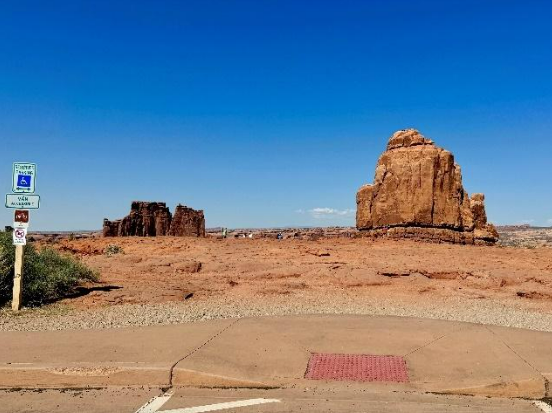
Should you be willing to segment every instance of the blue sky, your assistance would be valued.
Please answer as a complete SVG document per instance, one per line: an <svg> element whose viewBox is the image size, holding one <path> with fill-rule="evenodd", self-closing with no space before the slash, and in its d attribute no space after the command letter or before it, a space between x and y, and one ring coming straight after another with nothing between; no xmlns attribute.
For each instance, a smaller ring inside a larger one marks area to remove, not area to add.
<svg viewBox="0 0 552 413"><path fill-rule="evenodd" d="M552 103L552 4L548 1L297 1L265 0L243 1L13 1L0 3L0 179L4 192L10 192L12 161L28 161L38 163L37 192L41 194L43 207L31 215L31 230L100 229L103 217L119 218L127 214L132 200L166 201L172 210L178 202L205 210L208 226L353 225L357 187L372 181L377 159L393 131L412 126L454 153L462 169L467 192L485 192L489 218L498 224L530 222L536 225L552 225L551 157ZM0 217L6 225L12 221L12 212L2 208Z"/></svg>

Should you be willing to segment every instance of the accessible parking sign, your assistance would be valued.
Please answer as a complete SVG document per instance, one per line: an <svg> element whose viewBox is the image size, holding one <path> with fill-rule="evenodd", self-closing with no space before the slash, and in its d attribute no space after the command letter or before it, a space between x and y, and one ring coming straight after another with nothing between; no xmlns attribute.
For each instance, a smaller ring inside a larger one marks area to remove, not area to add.
<svg viewBox="0 0 552 413"><path fill-rule="evenodd" d="M35 193L36 168L36 164L32 163L27 163L17 162L13 164L13 180L12 193Z"/></svg>

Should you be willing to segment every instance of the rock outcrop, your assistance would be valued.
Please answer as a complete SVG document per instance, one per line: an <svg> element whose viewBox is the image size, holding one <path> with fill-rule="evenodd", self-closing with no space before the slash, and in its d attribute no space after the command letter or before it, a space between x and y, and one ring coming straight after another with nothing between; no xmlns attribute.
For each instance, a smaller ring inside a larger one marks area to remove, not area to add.
<svg viewBox="0 0 552 413"><path fill-rule="evenodd" d="M169 235L176 236L196 236L205 237L205 221L204 214L202 210L197 211L186 206L178 205L176 209L170 226Z"/></svg>
<svg viewBox="0 0 552 413"><path fill-rule="evenodd" d="M460 167L455 163L452 153L436 146L433 141L422 136L417 130L409 129L396 132L390 139L386 150L378 160L373 184L361 187L357 194L357 228L372 235L396 238L411 238L469 244L494 244L498 239L498 234L493 225L487 223L483 194L475 194L470 198L463 187Z"/></svg>
<svg viewBox="0 0 552 413"><path fill-rule="evenodd" d="M205 221L203 211L197 211L190 208L179 205L176 212L174 219L166 203L160 202L148 202L134 201L131 205L131 210L129 215L120 220L110 221L104 218L103 229L103 236L107 237L128 236L161 236L168 235L205 237Z"/></svg>
<svg viewBox="0 0 552 413"><path fill-rule="evenodd" d="M120 220L112 221L104 220L103 232L104 236L147 236L166 235L169 231L171 220L171 214L165 203L159 202L146 202L134 201L131 205L131 210L129 215Z"/></svg>

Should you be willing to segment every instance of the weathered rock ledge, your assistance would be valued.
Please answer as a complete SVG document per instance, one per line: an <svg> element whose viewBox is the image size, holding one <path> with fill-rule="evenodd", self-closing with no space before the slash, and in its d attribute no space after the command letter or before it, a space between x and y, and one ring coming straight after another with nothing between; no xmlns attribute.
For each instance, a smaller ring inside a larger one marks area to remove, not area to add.
<svg viewBox="0 0 552 413"><path fill-rule="evenodd" d="M376 237L405 238L466 244L495 244L498 239L498 233L493 225L487 223L483 194L473 194L470 198L463 187L460 166L455 163L452 153L436 146L433 141L422 136L417 130L409 129L395 132L388 142L387 149L378 160L373 185L363 185L357 193L357 228L367 235Z"/></svg>

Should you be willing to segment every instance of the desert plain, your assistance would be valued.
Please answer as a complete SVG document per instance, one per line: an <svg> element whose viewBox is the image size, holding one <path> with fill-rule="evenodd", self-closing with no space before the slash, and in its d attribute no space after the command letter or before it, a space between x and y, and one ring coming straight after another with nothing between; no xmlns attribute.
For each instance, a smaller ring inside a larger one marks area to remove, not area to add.
<svg viewBox="0 0 552 413"><path fill-rule="evenodd" d="M136 325L167 324L221 318L276 314L391 314L477 322L552 331L552 248L530 228L513 227L502 230L501 238L509 241L492 247L367 238L345 232L328 235L328 231L320 230L315 237L286 235L282 240L274 239L273 234L255 233L253 239L234 232L226 240L215 234L205 238L163 237L133 237L107 238L93 236L76 239L72 237L46 238L37 242L74 256L100 273L100 282L79 287L73 295L45 309L23 311L18 317L0 317L0 330L35 330L77 328L103 328ZM116 254L105 253L116 245ZM535 245L530 242L535 238L539 240Z"/></svg>

